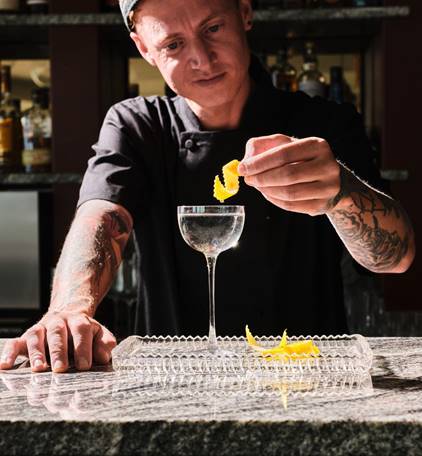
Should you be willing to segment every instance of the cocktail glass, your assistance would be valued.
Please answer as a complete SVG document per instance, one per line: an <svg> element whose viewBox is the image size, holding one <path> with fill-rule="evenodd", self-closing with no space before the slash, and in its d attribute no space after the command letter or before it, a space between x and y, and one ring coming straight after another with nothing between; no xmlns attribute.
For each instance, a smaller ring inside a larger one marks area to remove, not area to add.
<svg viewBox="0 0 422 456"><path fill-rule="evenodd" d="M245 213L243 206L209 205L211 206L178 206L177 211L179 228L183 238L189 246L205 255L208 269L209 311L209 336L208 340L209 350L215 353L218 351L215 322L215 269L217 257L220 253L233 247L237 244L243 230Z"/></svg>

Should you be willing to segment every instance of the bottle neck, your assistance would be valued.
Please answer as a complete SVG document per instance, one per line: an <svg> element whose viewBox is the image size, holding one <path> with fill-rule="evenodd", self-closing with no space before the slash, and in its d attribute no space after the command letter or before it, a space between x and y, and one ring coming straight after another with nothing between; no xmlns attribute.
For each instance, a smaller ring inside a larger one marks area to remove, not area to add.
<svg viewBox="0 0 422 456"><path fill-rule="evenodd" d="M303 66L303 70L306 71L316 71L318 68L317 62L313 61L307 61L309 62L304 62Z"/></svg>
<svg viewBox="0 0 422 456"><path fill-rule="evenodd" d="M9 90L1 90L0 93L0 102L3 104L7 104L9 103L11 98L11 94Z"/></svg>

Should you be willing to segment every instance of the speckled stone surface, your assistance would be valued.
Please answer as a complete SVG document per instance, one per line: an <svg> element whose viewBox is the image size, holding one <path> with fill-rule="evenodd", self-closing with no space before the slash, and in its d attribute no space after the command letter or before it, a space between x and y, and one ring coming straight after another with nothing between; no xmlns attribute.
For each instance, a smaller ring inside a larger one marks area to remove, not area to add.
<svg viewBox="0 0 422 456"><path fill-rule="evenodd" d="M115 372L109 366L82 373L71 372L64 374L32 374L26 366L0 374L0 454L69 454L214 455L382 455L422 455L422 338L371 338L369 342L375 356L371 371L372 387L351 390L340 383L332 390L309 389L303 381L291 381L288 390L275 383L262 394L262 389L245 388L245 383L224 382L198 385L196 381L175 382L174 377L155 381L140 374Z"/></svg>
<svg viewBox="0 0 422 456"><path fill-rule="evenodd" d="M405 17L409 15L409 7L403 6L393 6L389 7L336 8L300 10L257 10L254 15L254 20L260 22L284 21L289 22L323 21L328 20L354 20L377 19L394 18ZM109 14L57 14L35 15L18 15L14 14L0 15L0 25L7 26L44 26L67 25L120 25L124 27L122 19L120 14Z"/></svg>
<svg viewBox="0 0 422 456"><path fill-rule="evenodd" d="M77 184L82 182L82 175L74 173L32 173L34 174L26 173L21 173L1 174L0 172L0 185L39 185L62 184Z"/></svg>

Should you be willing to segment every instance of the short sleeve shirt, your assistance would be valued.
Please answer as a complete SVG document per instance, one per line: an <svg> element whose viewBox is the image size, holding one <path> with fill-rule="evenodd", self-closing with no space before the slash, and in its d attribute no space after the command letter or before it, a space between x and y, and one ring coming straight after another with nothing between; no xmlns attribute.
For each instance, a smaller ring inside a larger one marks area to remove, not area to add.
<svg viewBox="0 0 422 456"><path fill-rule="evenodd" d="M249 138L279 133L300 138L313 136L323 138L329 143L335 157L373 187L384 190L360 116L352 105L330 102L318 97L311 98L301 92L289 93L274 89L268 74L254 57L249 71L255 83L243 111L239 127L231 130L206 131L183 97L138 97L115 104L107 114L82 183L78 205L92 199L107 200L124 206L134 218L134 236L139 259L138 319L136 323L137 333L155 335L205 335L208 330L208 290L205 257L184 243L179 231L177 219L177 205L219 204L212 196L213 180L226 162L244 157L246 143ZM341 271L342 243L326 216L311 216L282 210L269 202L255 189L241 183L241 188L230 204L245 205L245 226L237 248L219 254L216 270L216 326L218 335L243 335L246 323L258 334L279 335L286 327L290 334L331 334L347 332Z"/></svg>

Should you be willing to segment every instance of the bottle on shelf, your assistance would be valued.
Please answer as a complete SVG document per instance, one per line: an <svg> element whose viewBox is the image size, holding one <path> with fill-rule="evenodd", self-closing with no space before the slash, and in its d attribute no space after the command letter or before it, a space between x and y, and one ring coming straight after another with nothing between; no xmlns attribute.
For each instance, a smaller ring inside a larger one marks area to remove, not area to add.
<svg viewBox="0 0 422 456"><path fill-rule="evenodd" d="M278 51L276 64L271 68L271 75L274 86L279 89L291 92L295 92L297 89L297 72L295 68L289 63L288 58L288 52L286 48L283 48Z"/></svg>
<svg viewBox="0 0 422 456"><path fill-rule="evenodd" d="M0 13L14 13L19 11L20 9L20 0L0 0Z"/></svg>
<svg viewBox="0 0 422 456"><path fill-rule="evenodd" d="M37 88L32 90L32 96L33 106L23 114L22 119L24 149L22 155L22 161L25 172L30 173L50 172L52 159L51 148L52 123L49 108L49 90L46 88Z"/></svg>
<svg viewBox="0 0 422 456"><path fill-rule="evenodd" d="M335 102L340 103L344 103L344 89L343 68L340 66L334 66L330 68L330 83L328 93L328 99Z"/></svg>
<svg viewBox="0 0 422 456"><path fill-rule="evenodd" d="M29 13L34 14L44 14L48 13L49 5L49 1L47 0L26 0L26 7Z"/></svg>
<svg viewBox="0 0 422 456"><path fill-rule="evenodd" d="M13 100L11 95L12 89L11 66L1 66L0 75L0 172L6 173L11 172L17 172L21 170L21 163L22 131L19 119L19 114L16 109L16 104Z"/></svg>
<svg viewBox="0 0 422 456"><path fill-rule="evenodd" d="M305 53L302 73L298 76L298 90L302 91L312 97L316 96L325 97L326 95L326 82L324 77L318 68L318 60L316 54L315 55L314 43L308 41L305 46Z"/></svg>

